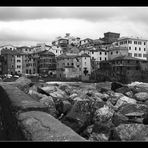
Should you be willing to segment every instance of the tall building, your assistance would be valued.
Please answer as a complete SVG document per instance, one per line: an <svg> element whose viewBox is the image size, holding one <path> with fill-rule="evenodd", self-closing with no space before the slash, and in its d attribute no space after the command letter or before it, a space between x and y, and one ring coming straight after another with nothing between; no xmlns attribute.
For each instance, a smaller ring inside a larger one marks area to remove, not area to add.
<svg viewBox="0 0 148 148"><path fill-rule="evenodd" d="M105 32L107 33L104 33L104 38L101 39L104 41L106 42L104 43L110 44L116 41L117 41L120 36L120 33L109 32Z"/></svg>
<svg viewBox="0 0 148 148"><path fill-rule="evenodd" d="M43 75L47 75L51 76L55 75L56 71L56 63L55 54L47 50L43 51L42 50L39 54L39 62L38 64L39 68L38 66L39 70L39 74Z"/></svg>
<svg viewBox="0 0 148 148"><path fill-rule="evenodd" d="M117 45L122 47L126 47L128 50L128 52L129 56L136 57L134 58L142 59L146 60L148 56L147 57L148 53L148 40L138 38L122 37L123 38L119 38L117 42Z"/></svg>
<svg viewBox="0 0 148 148"><path fill-rule="evenodd" d="M15 51L11 49L12 50L8 49L2 49L1 51L1 55L3 59L3 74L15 74Z"/></svg>

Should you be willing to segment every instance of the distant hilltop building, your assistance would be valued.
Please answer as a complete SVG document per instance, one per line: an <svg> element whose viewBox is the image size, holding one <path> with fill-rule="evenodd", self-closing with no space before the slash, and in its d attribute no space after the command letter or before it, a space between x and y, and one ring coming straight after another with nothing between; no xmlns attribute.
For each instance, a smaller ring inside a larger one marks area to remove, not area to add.
<svg viewBox="0 0 148 148"><path fill-rule="evenodd" d="M119 37L120 39L120 33L109 32L105 32L107 33L104 33L104 38L100 39L102 40L106 43L109 44L114 42L118 40Z"/></svg>

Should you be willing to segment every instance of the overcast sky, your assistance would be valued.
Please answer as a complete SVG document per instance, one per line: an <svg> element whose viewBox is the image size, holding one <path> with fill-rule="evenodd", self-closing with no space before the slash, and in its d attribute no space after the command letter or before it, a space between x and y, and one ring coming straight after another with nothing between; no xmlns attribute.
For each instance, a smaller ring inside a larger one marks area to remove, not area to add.
<svg viewBox="0 0 148 148"><path fill-rule="evenodd" d="M103 33L110 31L111 32L116 32L121 34L121 36L137 36L142 37L148 39L148 7L0 7L0 41L6 40L7 41L26 41L49 42L53 41L57 36L63 36L67 33L71 33L71 35L79 37L83 39L88 37L94 39L101 37L103 37Z"/></svg>

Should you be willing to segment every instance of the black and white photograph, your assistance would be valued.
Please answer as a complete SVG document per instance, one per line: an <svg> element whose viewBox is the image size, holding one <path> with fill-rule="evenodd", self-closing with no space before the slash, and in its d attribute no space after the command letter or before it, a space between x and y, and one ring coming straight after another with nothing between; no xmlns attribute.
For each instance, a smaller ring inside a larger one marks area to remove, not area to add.
<svg viewBox="0 0 148 148"><path fill-rule="evenodd" d="M126 6L46 6L1 6L0 9L0 141L9 142L90 142L148 142L148 7Z"/></svg>

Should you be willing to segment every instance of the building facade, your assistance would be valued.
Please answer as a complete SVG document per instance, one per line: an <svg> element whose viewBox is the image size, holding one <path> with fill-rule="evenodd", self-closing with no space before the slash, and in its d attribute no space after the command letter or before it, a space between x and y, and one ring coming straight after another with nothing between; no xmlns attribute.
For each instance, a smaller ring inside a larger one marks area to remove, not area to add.
<svg viewBox="0 0 148 148"><path fill-rule="evenodd" d="M114 80L124 83L129 83L135 81L140 81L147 80L148 82L147 75L145 78L143 74L148 72L148 61L136 58L130 56L122 55L124 56L119 56L111 60L106 61L102 61L100 64L100 73L102 73L108 77L113 81Z"/></svg>
<svg viewBox="0 0 148 148"><path fill-rule="evenodd" d="M84 53L85 54L80 55L74 54L67 54L69 55L63 54L57 57L57 78L61 79L62 80L67 79L84 80L88 80L90 79L91 69L91 59L89 55Z"/></svg>
<svg viewBox="0 0 148 148"><path fill-rule="evenodd" d="M118 47L119 46L126 47L128 50L129 55L136 58L141 59L142 59L146 60L148 56L147 57L148 53L147 55L148 51L148 41L144 39L137 38L133 38L123 37L124 38L119 38L117 42Z"/></svg>
<svg viewBox="0 0 148 148"><path fill-rule="evenodd" d="M1 51L1 55L3 59L3 74L15 74L15 51L11 49L12 50L6 49L2 49Z"/></svg>
<svg viewBox="0 0 148 148"><path fill-rule="evenodd" d="M47 50L44 51L40 52L39 53L39 63L38 61L39 74L43 75L54 76L56 73L56 61L55 54Z"/></svg>

